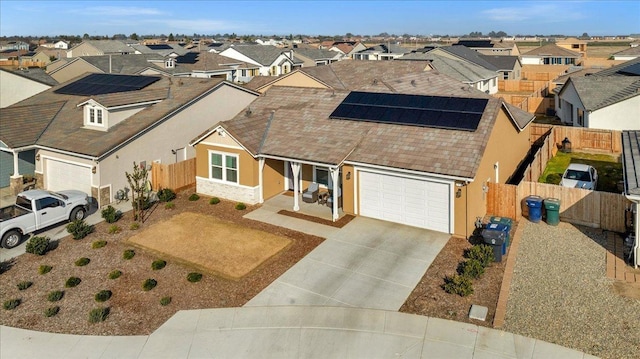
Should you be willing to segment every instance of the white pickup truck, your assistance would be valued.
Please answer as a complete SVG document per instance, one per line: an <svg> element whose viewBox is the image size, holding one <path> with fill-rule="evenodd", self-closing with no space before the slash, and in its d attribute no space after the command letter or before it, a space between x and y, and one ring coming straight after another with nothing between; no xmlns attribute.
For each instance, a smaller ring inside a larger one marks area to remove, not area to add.
<svg viewBox="0 0 640 359"><path fill-rule="evenodd" d="M32 232L63 221L71 221L84 219L89 206L89 196L84 192L73 190L55 192L43 190L31 190L20 193L17 197L15 205L8 206L0 209L0 246L6 248L13 248L21 242L23 236Z"/></svg>

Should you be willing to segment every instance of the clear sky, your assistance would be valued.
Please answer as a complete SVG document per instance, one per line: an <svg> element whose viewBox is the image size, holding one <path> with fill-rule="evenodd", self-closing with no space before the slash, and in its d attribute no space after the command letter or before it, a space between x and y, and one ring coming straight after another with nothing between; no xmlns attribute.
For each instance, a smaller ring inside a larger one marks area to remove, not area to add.
<svg viewBox="0 0 640 359"><path fill-rule="evenodd" d="M146 1L30 1L0 0L0 36L24 35L40 36L73 35L106 35L135 33L139 35L158 34L222 34L227 33L265 35L305 34L310 35L342 35L348 33L356 35L375 35L381 33L423 35L437 34L461 35L476 31L487 33L491 31L504 31L510 35L523 34L561 34L578 36L586 32L590 35L623 35L640 32L640 0L612 1L455 1L259 1L190 1L168 0Z"/></svg>

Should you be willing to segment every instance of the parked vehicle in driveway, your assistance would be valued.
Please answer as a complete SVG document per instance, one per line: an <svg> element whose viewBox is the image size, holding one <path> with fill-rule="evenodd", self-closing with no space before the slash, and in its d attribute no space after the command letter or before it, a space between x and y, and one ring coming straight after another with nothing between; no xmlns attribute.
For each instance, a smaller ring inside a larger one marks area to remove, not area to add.
<svg viewBox="0 0 640 359"><path fill-rule="evenodd" d="M0 246L6 248L13 248L21 242L23 236L45 227L65 221L81 220L85 218L89 205L89 196L84 192L73 190L54 192L43 190L29 190L19 194L16 199L16 204L9 206L0 209Z"/></svg>
<svg viewBox="0 0 640 359"><path fill-rule="evenodd" d="M563 174L560 184L561 186L573 188L579 188L591 190L595 190L597 186L598 177L596 169L590 165L580 164L570 164Z"/></svg>

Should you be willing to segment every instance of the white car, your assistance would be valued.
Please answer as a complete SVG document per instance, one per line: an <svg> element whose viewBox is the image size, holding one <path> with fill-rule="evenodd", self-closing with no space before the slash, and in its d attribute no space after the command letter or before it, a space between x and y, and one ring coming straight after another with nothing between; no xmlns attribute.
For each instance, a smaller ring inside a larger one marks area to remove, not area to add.
<svg viewBox="0 0 640 359"><path fill-rule="evenodd" d="M579 188L591 190L595 190L597 186L598 177L596 169L590 165L580 164L570 164L563 174L560 184L561 186L573 188Z"/></svg>

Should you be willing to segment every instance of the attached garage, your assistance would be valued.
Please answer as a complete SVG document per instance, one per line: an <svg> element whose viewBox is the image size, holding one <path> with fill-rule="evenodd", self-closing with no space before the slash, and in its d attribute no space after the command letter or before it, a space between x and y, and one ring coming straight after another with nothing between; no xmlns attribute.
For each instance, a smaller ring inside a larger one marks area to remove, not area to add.
<svg viewBox="0 0 640 359"><path fill-rule="evenodd" d="M91 188L92 178L91 167L84 165L47 158L44 161L46 189L54 191L65 190L79 190L91 195Z"/></svg>
<svg viewBox="0 0 640 359"><path fill-rule="evenodd" d="M358 175L359 181L359 215L447 233L453 233L452 223L451 183L418 178L412 178L399 175L364 171L360 170Z"/></svg>

